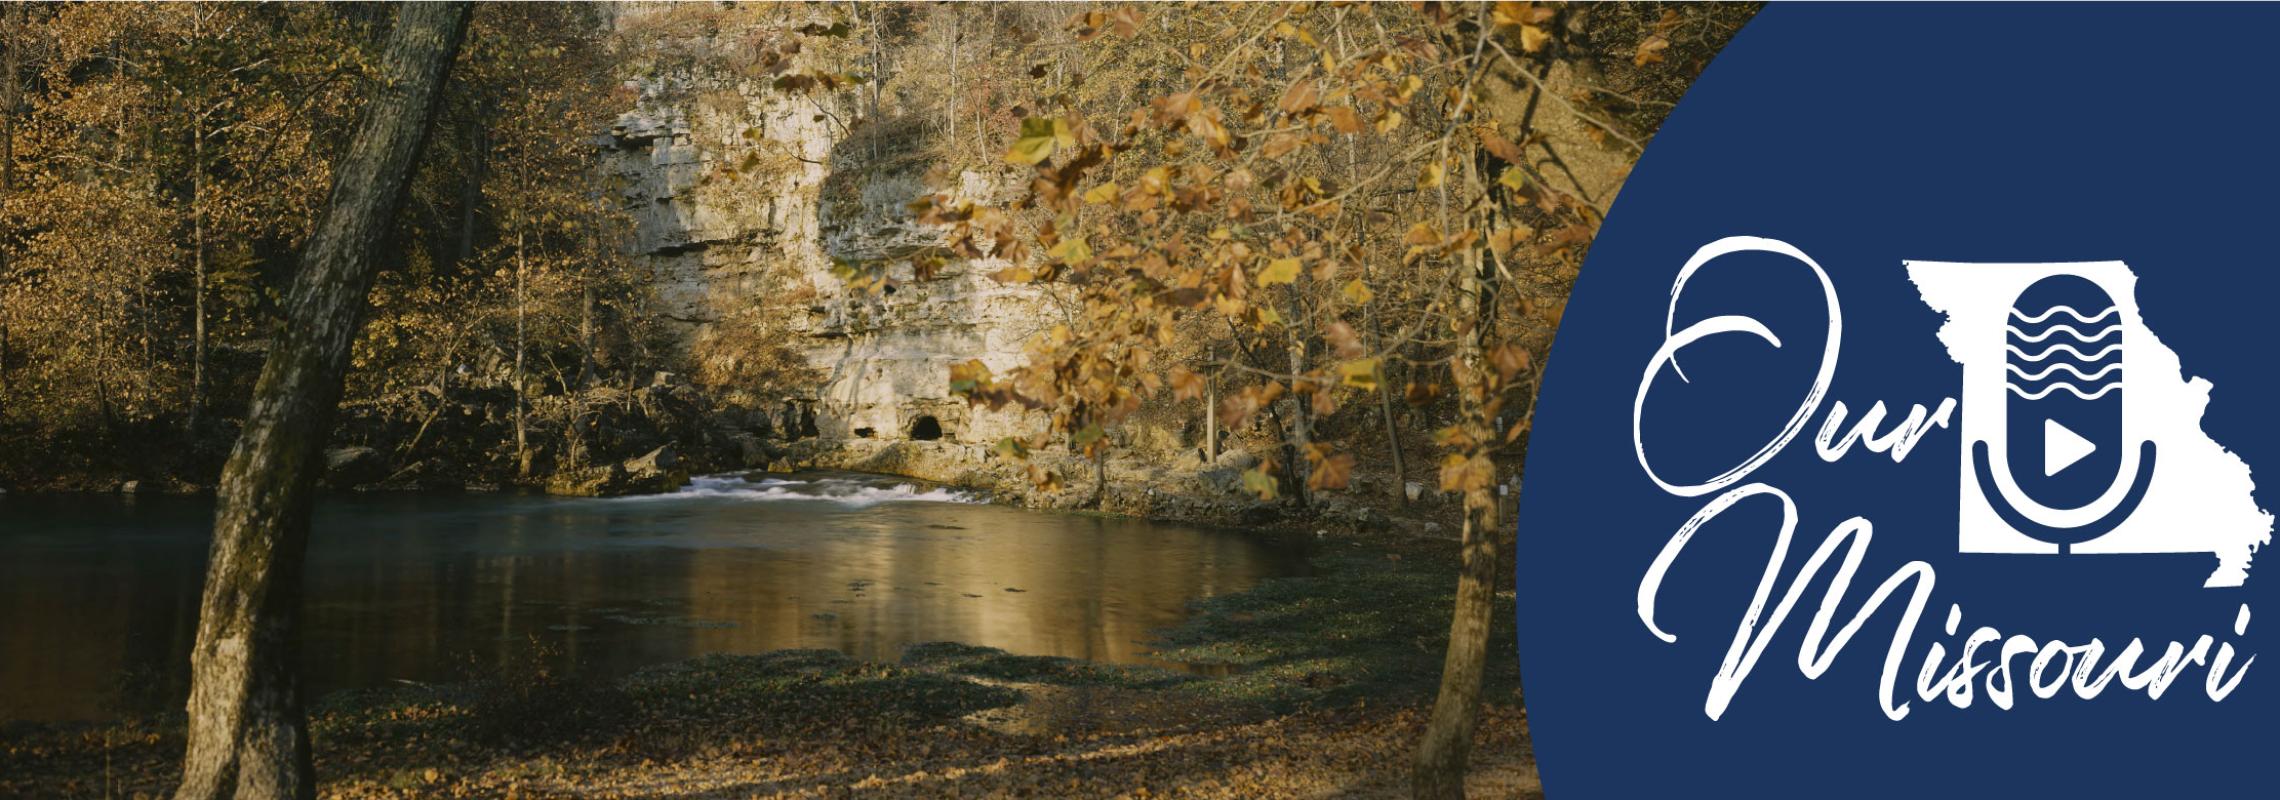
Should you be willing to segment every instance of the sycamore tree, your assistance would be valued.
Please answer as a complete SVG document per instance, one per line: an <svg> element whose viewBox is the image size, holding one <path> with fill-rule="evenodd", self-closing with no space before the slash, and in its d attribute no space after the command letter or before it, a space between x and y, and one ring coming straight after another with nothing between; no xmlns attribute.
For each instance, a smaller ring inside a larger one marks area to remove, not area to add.
<svg viewBox="0 0 2280 800"><path fill-rule="evenodd" d="M1606 204L1566 163L1579 153L1546 133L1548 120L1584 131L1585 145L1628 162L1685 82L1659 79L1675 54L1689 76L1748 12L1731 8L1594 10L1549 3L1211 6L1152 18L1142 6L1110 6L1079 14L1069 25L1075 37L1098 44L1075 69L1032 72L1040 83L1004 159L1033 171L1027 195L1004 208L930 196L913 206L923 220L948 227L947 256L1008 260L997 280L1043 287L1074 308L1068 320L1030 341L1025 364L998 375L976 360L951 368L951 388L982 406L1028 408L1046 424L999 447L1013 457L1056 444L1101 459L1117 428L1150 401L1218 397L1212 413L1231 427L1267 415L1281 446L1242 476L1263 500L1347 487L1360 443L1319 439L1316 424L1345 410L1379 420L1399 465L1394 395L1448 423L1433 432L1439 489L1462 498L1460 577L1440 695L1418 751L1414 786L1417 797L1461 797L1502 566L1497 496L1530 427L1543 350Z"/></svg>

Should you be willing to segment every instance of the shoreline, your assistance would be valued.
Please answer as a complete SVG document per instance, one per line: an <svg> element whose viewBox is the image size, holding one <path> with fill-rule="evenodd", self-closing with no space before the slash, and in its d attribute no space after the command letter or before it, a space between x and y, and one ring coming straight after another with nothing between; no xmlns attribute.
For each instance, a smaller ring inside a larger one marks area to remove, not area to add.
<svg viewBox="0 0 2280 800"><path fill-rule="evenodd" d="M336 797L473 796L808 796L856 791L989 794L1049 786L1062 797L1118 796L1140 788L1212 798L1336 794L1397 797L1406 790L1405 767L1438 676L1455 555L1431 540L1384 533L1328 539L1312 554L1307 574L1268 579L1244 591L1200 599L1185 622L1156 632L1154 653L1163 660L1209 667L1188 671L1012 653L949 641L914 645L893 661L864 661L817 649L710 655L644 667L623 677L584 679L549 673L539 661L458 682L344 690L314 699L310 712L324 794ZM0 725L0 794L95 797L169 791L181 750L181 712L161 709L106 722ZM1492 658L1473 784L1481 796L1535 796L1539 789L1521 707L1515 653L1501 648ZM1197 772L1189 751L1223 754L1247 765L1240 774ZM1509 602L1497 624L1510 629Z"/></svg>

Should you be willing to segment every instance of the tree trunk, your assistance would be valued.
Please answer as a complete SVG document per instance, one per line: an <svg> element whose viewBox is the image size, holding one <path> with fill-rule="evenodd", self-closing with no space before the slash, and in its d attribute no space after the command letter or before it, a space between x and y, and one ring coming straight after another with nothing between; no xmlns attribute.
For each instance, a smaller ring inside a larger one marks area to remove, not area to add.
<svg viewBox="0 0 2280 800"><path fill-rule="evenodd" d="M487 146L484 128L480 119L470 119L469 124L469 165L468 174L461 188L461 220L454 265L463 270L473 257L478 219L477 210L481 201Z"/></svg>
<svg viewBox="0 0 2280 800"><path fill-rule="evenodd" d="M590 275L582 288L582 298L579 327L580 343L580 365L575 385L567 388L574 394L581 394L590 386L596 364L594 354L597 348L597 332L595 315L598 299ZM597 243L597 255L602 251Z"/></svg>
<svg viewBox="0 0 2280 800"><path fill-rule="evenodd" d="M203 211L204 167L204 124L192 126L193 152L190 205L193 228L193 348L192 380L186 428L194 441L204 407L206 394L207 338L205 232Z"/></svg>
<svg viewBox="0 0 2280 800"><path fill-rule="evenodd" d="M1379 403L1391 458L1389 467L1391 471L1391 494L1397 505L1405 508L1408 504L1406 487L1407 483L1405 457L1395 411L1388 386L1389 381L1381 379L1378 386Z"/></svg>
<svg viewBox="0 0 2280 800"><path fill-rule="evenodd" d="M1412 795L1419 800L1444 800L1464 797L1464 780L1480 708L1480 697L1494 606L1498 567L1497 516L1493 498L1484 505L1476 504L1469 494L1462 530L1462 567L1439 695L1418 752Z"/></svg>
<svg viewBox="0 0 2280 800"><path fill-rule="evenodd" d="M1203 458L1204 466L1208 468L1215 463L1219 452L1219 425L1217 419L1217 406L1219 401L1217 389L1217 375L1207 378L1204 398L1206 431Z"/></svg>
<svg viewBox="0 0 2280 800"><path fill-rule="evenodd" d="M1490 636L1499 566L1495 486L1465 487L1459 580L1439 694L1417 753L1412 794L1418 800L1456 800L1464 797L1464 780L1480 708L1479 701ZM1486 458L1496 444L1492 405L1496 377L1485 356L1494 310L1490 271L1476 252L1459 294L1455 373L1463 425L1474 441L1469 458Z"/></svg>
<svg viewBox="0 0 2280 800"><path fill-rule="evenodd" d="M526 327L525 284L526 280L526 234L518 230L516 238L514 286L516 320L513 377L515 388L515 403L514 428L519 477L526 480L530 477L532 465L527 443L526 422L526 377L525 373Z"/></svg>
<svg viewBox="0 0 2280 800"><path fill-rule="evenodd" d="M1308 457L1312 443L1310 394L1296 391L1301 385L1307 366L1305 342L1294 334L1291 338L1288 349L1289 365L1293 390L1290 396L1293 415L1289 439L1290 462L1288 472L1292 495L1301 508L1309 506L1308 477L1310 471ZM1295 313L1298 302L1294 299L1292 305ZM1294 313L1290 319L1294 320L1301 319ZM1328 391L1317 386L1315 391Z"/></svg>
<svg viewBox="0 0 2280 800"><path fill-rule="evenodd" d="M215 528L192 665L188 744L177 800L313 798L315 787L305 713L296 669L299 656L302 567L322 449L336 412L351 348L378 265L373 251L392 225L472 7L464 3L403 5L397 15L371 96L339 166L327 205L308 241L240 436L218 484Z"/></svg>
<svg viewBox="0 0 2280 800"><path fill-rule="evenodd" d="M425 433L440 416L448 404L448 391L451 369L455 360L455 353L447 350L443 364L438 371L438 398L434 406L424 418L414 434L400 452L397 464L400 467L409 464L413 455L424 438Z"/></svg>

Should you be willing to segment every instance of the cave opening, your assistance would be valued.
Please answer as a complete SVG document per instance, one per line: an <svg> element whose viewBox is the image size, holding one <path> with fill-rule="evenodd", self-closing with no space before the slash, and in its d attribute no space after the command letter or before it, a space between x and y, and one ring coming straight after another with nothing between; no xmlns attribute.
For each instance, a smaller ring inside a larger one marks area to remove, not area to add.
<svg viewBox="0 0 2280 800"><path fill-rule="evenodd" d="M913 440L927 441L940 440L943 435L943 430L937 418L931 415L921 415L910 425L909 438Z"/></svg>

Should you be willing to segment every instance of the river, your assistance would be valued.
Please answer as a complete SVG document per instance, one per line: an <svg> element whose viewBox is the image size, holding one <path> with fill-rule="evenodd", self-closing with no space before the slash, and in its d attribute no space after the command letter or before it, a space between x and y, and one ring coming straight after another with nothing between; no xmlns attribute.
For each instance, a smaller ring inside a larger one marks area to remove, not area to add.
<svg viewBox="0 0 2280 800"><path fill-rule="evenodd" d="M675 494L611 499L562 498L525 494L335 494L320 501L306 567L304 674L312 694L399 682L448 682L532 665L602 677L705 654L825 647L863 659L892 661L911 643L952 640L1030 654L1149 664L1153 632L1184 620L1191 602L1305 568L1299 548L1239 532L985 505L953 490L843 472L748 479L704 476ZM211 499L167 496L11 495L0 497L0 722L98 719L180 703L210 532Z"/></svg>

